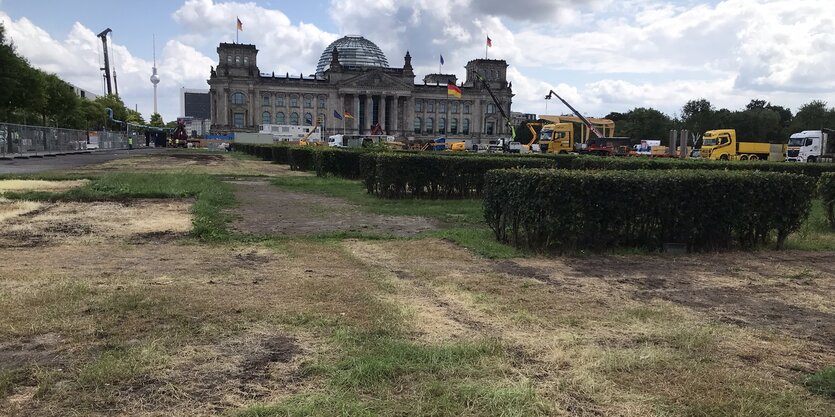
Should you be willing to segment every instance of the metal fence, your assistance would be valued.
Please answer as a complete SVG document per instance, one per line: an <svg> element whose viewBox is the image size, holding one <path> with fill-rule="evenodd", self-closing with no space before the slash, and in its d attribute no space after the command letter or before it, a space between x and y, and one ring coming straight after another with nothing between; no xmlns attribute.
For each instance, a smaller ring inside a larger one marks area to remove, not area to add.
<svg viewBox="0 0 835 417"><path fill-rule="evenodd" d="M85 150L89 148L111 149L127 147L127 136L122 132L91 132L79 130L0 123L0 155L29 154L49 153Z"/></svg>

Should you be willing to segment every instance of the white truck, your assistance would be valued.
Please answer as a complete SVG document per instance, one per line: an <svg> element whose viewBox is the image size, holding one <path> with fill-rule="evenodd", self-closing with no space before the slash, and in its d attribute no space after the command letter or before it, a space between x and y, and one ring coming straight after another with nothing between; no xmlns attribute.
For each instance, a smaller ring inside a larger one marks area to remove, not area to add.
<svg viewBox="0 0 835 417"><path fill-rule="evenodd" d="M786 161L797 162L832 162L835 157L835 130L829 129L821 130L808 130L793 134L789 138L786 155Z"/></svg>

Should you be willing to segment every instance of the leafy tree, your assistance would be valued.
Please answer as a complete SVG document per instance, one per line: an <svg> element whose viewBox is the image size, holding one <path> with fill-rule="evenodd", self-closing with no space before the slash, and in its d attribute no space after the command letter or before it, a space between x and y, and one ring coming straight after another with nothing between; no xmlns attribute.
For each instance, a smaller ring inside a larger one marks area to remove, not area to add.
<svg viewBox="0 0 835 417"><path fill-rule="evenodd" d="M128 110L121 99L114 95L104 95L96 98L95 101L104 109L110 108L113 113L113 119L125 122L128 116ZM107 119L105 125L110 130L124 130L124 126Z"/></svg>
<svg viewBox="0 0 835 417"><path fill-rule="evenodd" d="M150 118L150 123L149 121L150 126L159 127L164 127L165 125L161 116L159 113L153 113Z"/></svg>
<svg viewBox="0 0 835 417"><path fill-rule="evenodd" d="M716 113L714 108L708 100L701 98L702 99L688 101L682 108L681 118L685 128L701 136L706 131L716 128Z"/></svg>
<svg viewBox="0 0 835 417"><path fill-rule="evenodd" d="M827 109L827 103L819 100L815 100L801 106L790 125L791 132L798 132L804 130L814 130L822 128L831 128L835 127L835 109Z"/></svg>
<svg viewBox="0 0 835 417"><path fill-rule="evenodd" d="M669 131L674 127L671 118L665 114L655 109L641 107L630 110L626 113L611 113L605 117L616 122L616 135L631 137L635 143L641 140L663 140L669 136Z"/></svg>
<svg viewBox="0 0 835 417"><path fill-rule="evenodd" d="M127 109L127 115L125 121L126 121L133 124L137 124L144 125L146 124L144 119L141 114L137 111L131 109Z"/></svg>

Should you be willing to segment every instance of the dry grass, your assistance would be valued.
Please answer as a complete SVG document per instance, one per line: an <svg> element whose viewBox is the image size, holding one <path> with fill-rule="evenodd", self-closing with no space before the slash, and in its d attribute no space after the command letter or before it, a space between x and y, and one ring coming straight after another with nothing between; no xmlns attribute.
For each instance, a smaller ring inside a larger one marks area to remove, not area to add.
<svg viewBox="0 0 835 417"><path fill-rule="evenodd" d="M42 203L27 201L9 200L0 198L0 223L8 219L11 219L40 209L43 205Z"/></svg>
<svg viewBox="0 0 835 417"><path fill-rule="evenodd" d="M18 192L27 191L38 191L51 192L64 191L80 187L87 184L90 180L73 180L57 181L35 180L0 180L0 193L12 191Z"/></svg>
<svg viewBox="0 0 835 417"><path fill-rule="evenodd" d="M118 159L101 164L77 168L71 172L90 174L113 172L170 172L230 176L310 176L310 173L295 171L290 171L288 166L273 164L267 161L244 159L237 159L228 154L196 151L172 150L165 153L147 156Z"/></svg>

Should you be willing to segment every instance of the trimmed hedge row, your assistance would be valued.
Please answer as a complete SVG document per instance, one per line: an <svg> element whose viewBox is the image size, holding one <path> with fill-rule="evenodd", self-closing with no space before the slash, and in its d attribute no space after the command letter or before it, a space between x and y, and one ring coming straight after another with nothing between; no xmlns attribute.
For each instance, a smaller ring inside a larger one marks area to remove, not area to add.
<svg viewBox="0 0 835 417"><path fill-rule="evenodd" d="M333 175L351 179L361 179L359 158L367 150L342 149L307 146L287 145L283 144L271 145L240 144L235 148L239 151L256 156L265 160L269 160L279 164L289 165L291 170L308 171L314 171L320 176Z"/></svg>
<svg viewBox="0 0 835 417"><path fill-rule="evenodd" d="M668 158L618 157L603 157L583 156L571 160L570 169L640 170L678 169L731 170L777 172L800 174L814 177L818 177L825 172L835 172L835 164L794 163L762 161L725 161L703 160L684 160Z"/></svg>
<svg viewBox="0 0 835 417"><path fill-rule="evenodd" d="M389 198L417 197L422 198L461 198L481 195L484 187L485 173L490 170L504 168L556 168L555 160L548 158L512 158L487 156L455 157L442 154L387 152L361 155L360 169L363 174L366 187L369 193L382 197Z"/></svg>
<svg viewBox="0 0 835 417"><path fill-rule="evenodd" d="M816 180L807 176L779 173L676 170L661 175L657 172L643 170L623 171L499 170L486 174L484 210L486 220L495 233L497 239L515 246L544 251L561 251L583 249L600 250L617 247L641 247L654 250L662 248L664 243L684 243L689 250L709 250L730 247L751 247L775 240L781 246L788 235L798 229L809 213Z"/></svg>
<svg viewBox="0 0 835 417"><path fill-rule="evenodd" d="M823 201L824 207L830 227L835 228L835 173L825 173L821 175L818 184L818 194Z"/></svg>

